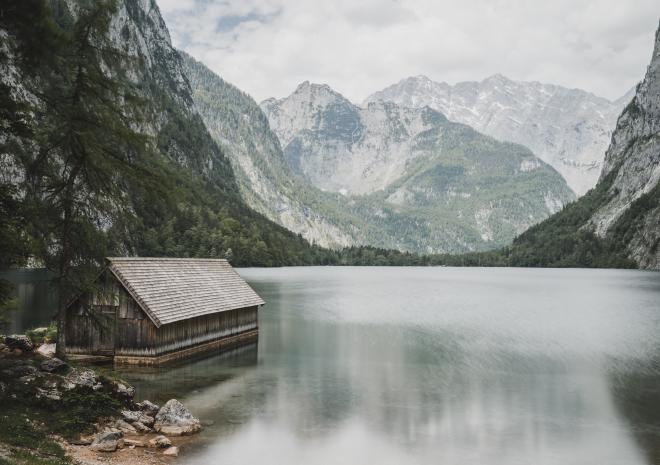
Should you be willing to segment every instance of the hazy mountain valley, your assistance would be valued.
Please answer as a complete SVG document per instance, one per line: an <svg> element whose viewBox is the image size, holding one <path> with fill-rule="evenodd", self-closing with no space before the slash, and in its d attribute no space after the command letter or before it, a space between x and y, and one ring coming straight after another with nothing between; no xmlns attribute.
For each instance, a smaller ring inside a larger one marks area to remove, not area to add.
<svg viewBox="0 0 660 465"><path fill-rule="evenodd" d="M283 147L284 156L293 173L320 189L345 195L348 202L369 203L376 216L372 221L385 226L396 239L397 248L429 253L481 250L504 244L531 225L550 215L574 198L561 177L524 147L496 141L466 126L449 121L440 113L428 108L416 109L401 107L392 103L373 103L361 109L327 86L304 82L290 96L281 100L267 100L261 104ZM410 234L422 235L412 250L408 244ZM397 223L391 230L392 216Z"/></svg>
<svg viewBox="0 0 660 465"><path fill-rule="evenodd" d="M129 177L113 179L111 190L96 193L90 184L76 200L87 221L104 225L101 232L107 246L130 253L222 256L230 251L239 263L279 264L321 260L334 256L305 242L338 250L350 246L369 246L422 254L464 253L492 250L509 245L515 237L575 200L574 191L584 193L598 175L604 150L617 114L631 95L612 102L582 91L544 84L515 82L498 75L482 81L449 86L420 77L407 79L369 97L363 106L356 105L328 86L304 82L288 97L256 103L252 98L170 44L169 33L155 3L119 2L118 9L110 14L108 24L95 33L114 57L104 65L118 90L134 97L119 99L123 121L131 121L137 135L151 141L146 152L131 145L125 150L146 169L158 174L154 179L169 195L164 195ZM3 180L9 201L21 203L20 196L40 198L41 193L27 191L35 157L31 152L57 128L38 118L52 102L36 97L63 90L47 86L44 75L71 65L63 55L54 64L26 65L31 43L17 25L6 25L3 55L3 95L6 109L21 108L34 115L22 131L9 131L3 141ZM627 197L609 204L594 221L599 238L640 194L652 190L656 172L648 169L649 181L620 181L615 188ZM74 1L54 1L57 27L69 27L76 19ZM41 205L56 216L30 227L58 229L57 208ZM613 140L628 127L630 104ZM100 55L88 63L106 63L109 55ZM32 34L53 34L50 24ZM616 171L608 160L603 173ZM44 250L57 250L43 243ZM53 178L54 183L71 181Z"/></svg>
<svg viewBox="0 0 660 465"><path fill-rule="evenodd" d="M240 0L23 0L0 2L0 465L203 465L257 463L321 465L378 463L384 465L656 464L660 455L660 350L660 26L653 6L635 2L611 8L606 0L562 3L423 2L247 2ZM509 75L545 77L614 95L635 81L640 84L620 98L605 99L583 90L536 82L513 81L501 75L451 85L418 75L362 98L376 87L416 72L463 79L495 72L499 67ZM650 64L646 55L656 29Z"/></svg>

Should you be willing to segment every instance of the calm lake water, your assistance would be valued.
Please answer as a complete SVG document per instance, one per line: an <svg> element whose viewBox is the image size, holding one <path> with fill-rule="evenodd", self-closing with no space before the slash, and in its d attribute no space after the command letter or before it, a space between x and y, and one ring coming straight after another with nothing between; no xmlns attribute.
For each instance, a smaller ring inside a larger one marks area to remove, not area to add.
<svg viewBox="0 0 660 465"><path fill-rule="evenodd" d="M554 464L660 464L660 273L604 270L467 269L453 268L284 268L239 270L267 302L259 315L260 333L259 344L165 369L122 372L138 388L138 396L161 402L176 396L202 419L214 423L201 432L200 445L186 449L180 462L193 465L266 463L318 465L365 464L508 464L533 465Z"/></svg>
<svg viewBox="0 0 660 465"><path fill-rule="evenodd" d="M56 290L52 283L53 274L44 269L19 269L21 270L0 271L0 278L10 281L14 287L14 292L19 308L11 313L7 333L22 333L26 330L48 325L57 311L58 297Z"/></svg>
<svg viewBox="0 0 660 465"><path fill-rule="evenodd" d="M139 395L162 401L175 395L203 419L215 422L203 432L204 445L185 454L185 462L198 465L262 463L283 464L494 464L660 464L660 273L622 271L422 268L293 268L239 270L268 303L261 312L259 345L160 372L127 375L140 387Z"/></svg>

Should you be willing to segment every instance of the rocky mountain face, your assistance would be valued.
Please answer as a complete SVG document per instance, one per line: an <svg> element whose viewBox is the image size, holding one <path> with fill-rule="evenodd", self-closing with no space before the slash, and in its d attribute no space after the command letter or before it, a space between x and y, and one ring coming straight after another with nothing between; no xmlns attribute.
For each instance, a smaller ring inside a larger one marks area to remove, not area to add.
<svg viewBox="0 0 660 465"><path fill-rule="evenodd" d="M229 159L210 134L193 100L193 92L184 71L184 59L172 46L169 34L155 0L118 0L108 23L94 30L98 41L108 51L97 64L121 91L115 97L123 118L133 130L148 137L148 146L153 147L143 169L159 176L159 182L171 186L172 198L165 199L150 190L138 192L128 187L114 203L121 206L124 216L119 222L100 213L93 220L94 226L122 240L111 253L128 254L221 257L230 251L235 265L281 265L302 263L313 253L308 243L298 236L251 209L243 199ZM19 108L29 108L33 117L28 120L37 129L40 125L39 114L43 105L38 96L46 87L31 68L42 66L38 62L29 69L24 63L31 62L24 41L40 42L24 32L20 39L9 32L12 18L7 15L0 20L2 97ZM39 151L36 138L7 131L0 139L3 150L0 154L0 184L18 186L25 180L26 166L23 159ZM56 31L67 31L74 27L83 13L100 6L83 0L47 0L48 22ZM58 57L58 66L68 70L66 56ZM137 94L128 98L121 92L129 87ZM12 148L33 145L22 154Z"/></svg>
<svg viewBox="0 0 660 465"><path fill-rule="evenodd" d="M590 225L594 227L597 235L604 237L615 235L621 235L629 254L642 268L660 269L660 27L656 33L655 45L652 58L643 81L637 86L635 95L619 117L613 134L611 143L606 153L600 183L608 186L606 199L591 218Z"/></svg>
<svg viewBox="0 0 660 465"><path fill-rule="evenodd" d="M431 108L405 108L391 102L374 102L363 108L354 105L330 87L304 82L288 98L265 100L261 105L282 145L285 159L293 173L320 189L345 195L345 204L362 220L381 231L377 238L367 237L369 244L425 253L483 250L506 244L519 233L558 210L575 197L559 174L526 148L516 144L500 142L465 125L452 122Z"/></svg>
<svg viewBox="0 0 660 465"><path fill-rule="evenodd" d="M251 97L215 74L205 66L184 52L180 52L184 60L184 71L190 83L196 108L212 136L230 160L240 188L241 195L251 207L283 226L322 246L335 248L358 244L359 240L351 230L336 224L340 214L333 210L341 209L340 197L318 191L292 175L284 160L279 141L269 127L268 120L259 106ZM325 213L314 204L324 204L329 211Z"/></svg>
<svg viewBox="0 0 660 465"><path fill-rule="evenodd" d="M615 126L617 117L633 96L634 89L619 99L613 102L582 90L535 82L520 82L511 80L501 75L494 75L480 82L463 82L452 85L442 82L435 82L424 76L410 77L371 95L364 102L391 101L403 106L418 108L428 106L441 112L450 120L466 124L483 133L504 141L519 143L531 149L534 154L553 167L565 178L568 184L579 197L595 185L600 175L604 154Z"/></svg>
<svg viewBox="0 0 660 465"><path fill-rule="evenodd" d="M506 255L510 263L527 266L636 266L647 269L660 270L660 27L656 34L654 51L644 79L637 87L634 96L619 117L604 159L602 173L596 186L577 201L515 239Z"/></svg>

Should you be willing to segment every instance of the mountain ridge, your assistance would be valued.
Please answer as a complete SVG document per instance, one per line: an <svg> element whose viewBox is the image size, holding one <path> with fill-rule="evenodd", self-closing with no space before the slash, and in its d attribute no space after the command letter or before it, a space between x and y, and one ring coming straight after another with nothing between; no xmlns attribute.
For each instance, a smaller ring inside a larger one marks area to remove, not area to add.
<svg viewBox="0 0 660 465"><path fill-rule="evenodd" d="M350 203L371 204L370 212L360 208L361 216L369 216L384 229L390 215L403 216L421 233L433 240L419 242L415 249L403 249L424 253L479 250L505 243L530 225L548 216L574 197L558 174L524 147L496 140L478 132L466 125L449 121L444 115L434 109L402 107L392 102L372 102L366 107L358 107L326 84L317 84L306 81L300 84L287 98L263 100L261 107L267 115L271 128L278 136L287 162L294 173L320 189L345 195ZM521 187L529 182L532 187L536 181L543 192ZM518 213L511 215L514 202L519 202ZM512 180L511 191L506 193L505 185ZM506 200L512 195L521 195L519 200ZM396 229L388 233L396 237ZM500 193L490 198L494 190ZM396 248L402 248L401 243L395 243ZM434 241L444 246L433 246Z"/></svg>
<svg viewBox="0 0 660 465"><path fill-rule="evenodd" d="M365 98L365 103L380 100L390 100L405 106L418 107L427 105L441 112L451 120L467 124L484 133L505 141L520 143L528 147L538 156L559 171L577 195L582 195L595 184L598 178L603 157L618 115L631 96L631 90L614 102L587 91L534 81L514 81L500 74L495 74L480 81L465 81L451 85L445 82L436 82L423 75L405 78Z"/></svg>

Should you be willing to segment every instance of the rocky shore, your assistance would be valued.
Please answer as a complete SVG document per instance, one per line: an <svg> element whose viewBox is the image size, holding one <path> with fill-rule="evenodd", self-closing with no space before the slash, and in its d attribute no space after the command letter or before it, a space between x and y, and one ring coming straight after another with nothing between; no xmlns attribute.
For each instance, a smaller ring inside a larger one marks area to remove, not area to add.
<svg viewBox="0 0 660 465"><path fill-rule="evenodd" d="M200 431L202 427L200 421L175 398L160 406L146 400L137 403L134 398L135 390L127 383L97 369L71 365L54 357L54 344L37 345L25 334L0 337L0 464L9 463L59 464L76 463L82 465L117 463L149 464L170 463L190 441L190 436Z"/></svg>

